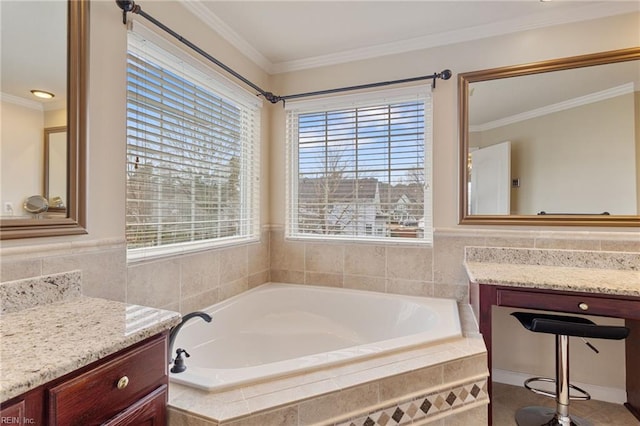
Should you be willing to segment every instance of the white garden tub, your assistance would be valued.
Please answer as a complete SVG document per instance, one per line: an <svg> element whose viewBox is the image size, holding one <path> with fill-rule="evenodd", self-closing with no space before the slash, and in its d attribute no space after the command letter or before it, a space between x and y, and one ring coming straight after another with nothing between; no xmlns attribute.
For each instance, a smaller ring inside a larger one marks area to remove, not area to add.
<svg viewBox="0 0 640 426"><path fill-rule="evenodd" d="M197 317L189 321L178 334L172 350L184 347L191 356L186 359L187 371L176 374L170 373L171 381L206 390L212 391L319 368L425 344L462 337L456 300L415 297L347 289L291 284L268 283L202 310L214 317L210 324Z"/></svg>

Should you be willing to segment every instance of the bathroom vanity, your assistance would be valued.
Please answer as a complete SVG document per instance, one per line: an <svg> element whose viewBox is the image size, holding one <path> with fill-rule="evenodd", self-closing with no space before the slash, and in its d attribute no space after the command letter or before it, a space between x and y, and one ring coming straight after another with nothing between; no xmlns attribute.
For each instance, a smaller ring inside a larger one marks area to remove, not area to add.
<svg viewBox="0 0 640 426"><path fill-rule="evenodd" d="M26 425L130 425L137 424L164 425L168 392L167 359L167 337L170 328L179 322L179 313L93 298L80 296L66 300L3 314L0 320L2 336L0 375L1 416L11 424Z"/></svg>
<svg viewBox="0 0 640 426"><path fill-rule="evenodd" d="M500 252L496 249L482 249L486 253L480 254L473 248L467 248L466 268L470 279L470 300L479 323L479 328L487 347L488 363L491 367L492 343L492 306L532 309L568 313L622 318L632 331L625 342L626 354L626 371L627 401L625 405L640 421L640 370L636 362L640 357L640 273L637 263L640 255L634 253L613 255L616 260L608 268L604 252L591 257L583 253L539 250L523 250L516 254L521 259L528 259L529 263L519 263L513 260L501 262L506 251ZM569 260L569 264L554 264L554 259Z"/></svg>

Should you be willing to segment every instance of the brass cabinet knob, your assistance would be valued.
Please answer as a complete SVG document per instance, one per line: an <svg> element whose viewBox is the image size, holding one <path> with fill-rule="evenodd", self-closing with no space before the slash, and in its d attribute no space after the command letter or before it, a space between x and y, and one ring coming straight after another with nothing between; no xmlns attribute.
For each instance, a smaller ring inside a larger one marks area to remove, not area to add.
<svg viewBox="0 0 640 426"><path fill-rule="evenodd" d="M586 311L589 309L589 305L587 303L583 302L580 302L578 306L581 310Z"/></svg>
<svg viewBox="0 0 640 426"><path fill-rule="evenodd" d="M124 389L128 386L129 382L129 378L126 376L124 376L120 378L117 383L117 388L120 390Z"/></svg>

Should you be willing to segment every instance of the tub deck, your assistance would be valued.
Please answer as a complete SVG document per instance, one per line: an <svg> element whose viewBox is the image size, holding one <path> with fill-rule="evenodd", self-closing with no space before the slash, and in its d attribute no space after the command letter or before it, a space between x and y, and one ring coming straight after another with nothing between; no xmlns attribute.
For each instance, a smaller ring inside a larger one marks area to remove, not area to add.
<svg viewBox="0 0 640 426"><path fill-rule="evenodd" d="M368 417L398 414L396 410L403 411L403 422L425 423L446 416L473 411L473 418L481 425L487 413L488 399L486 389L488 377L486 349L469 305L460 305L459 309L464 338L416 347L364 360L217 392L207 392L174 383L170 384L169 403L169 424L176 425L185 424L189 419L197 418L204 426L232 422L234 426L255 424L268 425L363 425Z"/></svg>

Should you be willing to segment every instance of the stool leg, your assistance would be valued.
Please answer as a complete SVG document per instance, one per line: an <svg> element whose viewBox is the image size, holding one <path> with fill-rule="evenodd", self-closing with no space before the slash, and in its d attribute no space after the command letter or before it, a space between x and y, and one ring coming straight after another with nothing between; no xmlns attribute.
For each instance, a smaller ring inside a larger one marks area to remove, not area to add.
<svg viewBox="0 0 640 426"><path fill-rule="evenodd" d="M556 391L555 395L556 405L555 412L549 408L538 406L533 406L522 408L518 410L515 417L518 426L593 426L591 422L576 416L570 417L569 414L570 389L569 374L569 337L565 335L556 335Z"/></svg>
<svg viewBox="0 0 640 426"><path fill-rule="evenodd" d="M567 335L556 335L556 419L559 425L568 426L572 425L569 415L569 339Z"/></svg>

